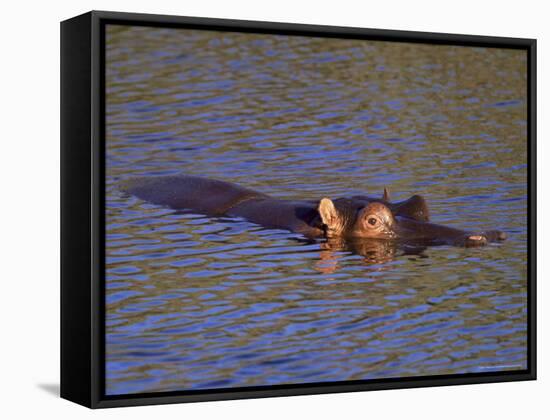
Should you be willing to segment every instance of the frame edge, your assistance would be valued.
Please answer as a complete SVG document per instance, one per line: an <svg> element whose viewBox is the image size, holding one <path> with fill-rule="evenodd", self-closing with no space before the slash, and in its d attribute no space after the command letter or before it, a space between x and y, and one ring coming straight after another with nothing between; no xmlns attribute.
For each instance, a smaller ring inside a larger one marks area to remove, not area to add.
<svg viewBox="0 0 550 420"><path fill-rule="evenodd" d="M436 44L507 48L523 49L529 47L535 39L480 35L434 32L423 32L407 30L366 28L359 27L267 21L198 17L155 14L118 12L98 10L90 12L100 20L116 22L138 24L142 26L173 26L190 25L212 30L216 27L223 30L233 30L239 32L247 31L251 32L279 34L283 33L306 36L316 36L346 38L355 38L396 42L410 42Z"/></svg>
<svg viewBox="0 0 550 420"><path fill-rule="evenodd" d="M537 380L537 295L536 291L537 279L537 184L537 156L536 152L537 146L537 93L536 89L537 83L537 39L531 39L527 47L528 59L528 67L527 71L528 81L528 110L527 114L528 122L528 136L527 140L528 144L528 209L527 213L528 221L528 260L527 274L528 282L528 350L529 370L532 380Z"/></svg>
<svg viewBox="0 0 550 420"><path fill-rule="evenodd" d="M90 154L91 124L91 66L92 56L90 47L91 35L91 12L61 22L61 58L60 62L61 84L60 134L61 190L61 325L60 397L88 407L92 406L91 382L92 372L91 360L92 356L92 331L91 314L93 309L91 298L91 273L92 269L91 250L91 185L90 180L91 158Z"/></svg>

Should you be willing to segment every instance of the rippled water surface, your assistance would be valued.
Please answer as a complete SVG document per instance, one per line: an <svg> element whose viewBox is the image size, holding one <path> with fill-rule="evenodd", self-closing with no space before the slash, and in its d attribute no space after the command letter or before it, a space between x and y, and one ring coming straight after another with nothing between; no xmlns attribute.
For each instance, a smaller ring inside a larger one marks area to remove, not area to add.
<svg viewBox="0 0 550 420"><path fill-rule="evenodd" d="M108 394L185 390L526 369L526 181L526 55L524 51L155 28L107 26L107 123L106 388ZM157 206L121 192L121 186L128 178L182 173L231 181L283 199L315 199L363 194L379 195L387 185L397 200L418 193L426 197L434 222L467 229L498 228L508 232L509 240L482 248L433 247L422 250L395 249L386 243L366 243L356 246L304 240L300 235L281 230L269 230L242 219L183 213Z"/></svg>

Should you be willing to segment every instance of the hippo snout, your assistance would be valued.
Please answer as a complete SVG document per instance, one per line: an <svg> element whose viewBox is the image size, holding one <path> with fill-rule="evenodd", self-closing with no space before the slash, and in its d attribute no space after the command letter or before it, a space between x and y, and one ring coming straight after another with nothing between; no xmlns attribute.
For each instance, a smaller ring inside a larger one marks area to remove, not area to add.
<svg viewBox="0 0 550 420"><path fill-rule="evenodd" d="M478 233L468 234L459 239L456 244L461 246L470 247L484 246L491 242L496 242L505 240L507 237L506 233L501 231L495 230Z"/></svg>

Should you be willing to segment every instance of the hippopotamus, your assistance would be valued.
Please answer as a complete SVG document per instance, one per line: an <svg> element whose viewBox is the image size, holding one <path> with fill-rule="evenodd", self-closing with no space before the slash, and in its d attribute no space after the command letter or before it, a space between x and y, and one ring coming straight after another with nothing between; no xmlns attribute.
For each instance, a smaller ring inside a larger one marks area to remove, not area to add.
<svg viewBox="0 0 550 420"><path fill-rule="evenodd" d="M230 182L194 176L176 175L135 178L127 182L122 189L127 192L145 201L179 210L188 210L212 216L219 216L223 215L241 217L265 227L285 229L301 234L308 238L319 238L370 239L413 242L419 244L440 245L447 244L467 247L485 245L489 242L504 240L506 236L503 232L495 230L472 232L430 223L430 216L425 199L419 195L414 195L407 200L391 203L387 189L380 199L362 195L332 199L324 197L319 200L283 200Z"/></svg>

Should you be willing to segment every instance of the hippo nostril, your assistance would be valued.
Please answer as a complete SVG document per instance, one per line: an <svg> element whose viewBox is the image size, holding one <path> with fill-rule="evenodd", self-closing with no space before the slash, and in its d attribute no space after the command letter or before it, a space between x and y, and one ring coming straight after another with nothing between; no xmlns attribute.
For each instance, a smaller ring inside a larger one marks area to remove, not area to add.
<svg viewBox="0 0 550 420"><path fill-rule="evenodd" d="M488 240L486 236L477 234L475 235L469 235L464 237L463 241L462 246L468 247L472 247L483 246L487 244Z"/></svg>

